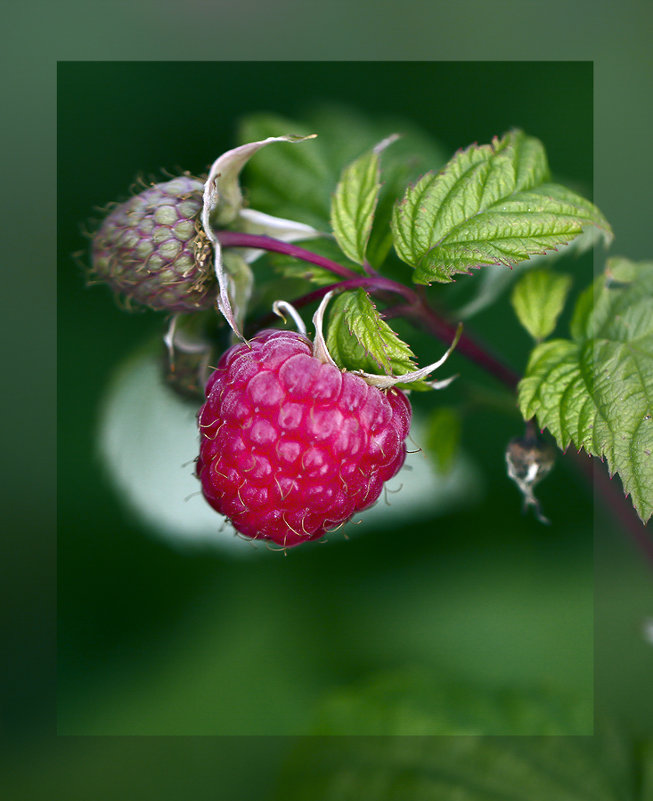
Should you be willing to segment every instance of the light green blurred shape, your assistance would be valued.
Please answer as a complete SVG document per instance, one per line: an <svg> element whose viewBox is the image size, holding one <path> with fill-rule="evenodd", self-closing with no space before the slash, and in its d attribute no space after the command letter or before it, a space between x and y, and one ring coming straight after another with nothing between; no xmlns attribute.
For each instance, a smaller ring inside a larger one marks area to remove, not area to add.
<svg viewBox="0 0 653 801"><path fill-rule="evenodd" d="M200 447L196 416L200 403L194 404L177 397L163 382L156 352L147 347L124 363L113 378L101 410L98 433L98 446L104 465L121 501L131 509L137 520L155 535L178 547L208 546L239 556L266 555L265 546L237 536L231 524L208 505L201 494L199 482L194 473L194 460ZM439 474L418 446L424 437L417 419L412 426L406 463L398 475L386 484L385 492L372 508L358 515L339 533L327 537L328 543L343 543L344 537L424 518L476 502L482 495L482 478L469 459L460 456L446 475Z"/></svg>
<svg viewBox="0 0 653 801"><path fill-rule="evenodd" d="M556 801L648 801L638 790L639 776L646 763L635 751L632 741L611 723L603 723L598 737L488 737L470 736L448 737L312 737L298 743L287 763L274 798L278 801L356 801L369 798L380 801Z"/></svg>
<svg viewBox="0 0 653 801"><path fill-rule="evenodd" d="M411 736L420 735L587 735L593 734L593 712L591 700L553 692L544 683L514 688L511 683L500 685L480 685L422 666L411 666L390 670L373 672L355 684L330 692L320 706L313 732L317 735L337 735L344 731L357 735Z"/></svg>

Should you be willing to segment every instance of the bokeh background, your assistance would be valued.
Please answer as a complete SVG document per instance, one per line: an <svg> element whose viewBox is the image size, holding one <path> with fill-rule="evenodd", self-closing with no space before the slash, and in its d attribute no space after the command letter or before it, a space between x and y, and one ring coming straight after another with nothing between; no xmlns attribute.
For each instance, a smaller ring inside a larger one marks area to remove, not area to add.
<svg viewBox="0 0 653 801"><path fill-rule="evenodd" d="M12 644L6 659L3 780L13 797L51 797L53 787L70 798L113 797L119 791L144 797L177 798L192 786L197 797L259 798L274 774L288 743L278 738L144 738L55 737L54 676L54 554L51 524L54 500L53 417L54 355L55 59L140 58L318 58L589 59L595 63L595 199L615 226L617 252L639 259L650 256L647 204L650 157L645 145L652 121L649 99L651 59L647 38L651 9L636 0L617 6L609 2L569 4L506 2L497 7L470 1L455 8L405 3L400 12L376 5L371 13L341 20L342 4L334 3L315 14L303 5L283 3L284 32L270 37L257 3L242 4L229 12L219 4L197 4L181 26L176 8L145 2L101 10L90 19L87 6L72 0L56 6L13 6L6 30L13 33L2 56L15 79L6 83L7 107L17 109L5 122L6 183L16 191L4 194L4 219L12 218L13 235L7 243L10 260L21 268L7 273L9 304L3 321L15 346L8 350L6 364L20 395L20 404L10 412L17 423L6 432L6 536L3 541L5 637ZM603 515L595 516L596 661L595 686L597 699L639 732L646 730L651 718L651 649L642 636L642 621L651 610L650 573L617 526ZM572 109L560 110L557 85L552 86L549 104L531 100L565 137ZM97 86L78 100L78 122L83 126L90 98L101 104L105 86ZM545 139L555 171L560 172L553 139L532 128ZM119 102L110 125L114 135L121 127ZM155 90L164 107L171 102L165 86ZM151 169L172 164L165 154L155 159ZM168 551L147 545L147 556ZM92 510L88 525L98 526L98 514ZM95 353L79 370L93 369ZM98 151L93 168L101 165L106 155ZM564 167L566 176L581 176L578 171ZM214 87L217 103L225 87ZM256 755L257 771L251 771L252 753ZM171 162L181 162L178 147ZM38 235L33 235L36 208ZM146 168L141 158L135 170Z"/></svg>
<svg viewBox="0 0 653 801"><path fill-rule="evenodd" d="M436 137L447 159L457 148L519 126L545 141L556 176L592 196L592 70L590 64L360 64L348 63L136 64L61 64L59 68L59 482L58 729L61 734L311 734L325 698L377 680L377 674L416 668L429 674L434 685L448 675L486 687L489 693L510 687L547 688L569 696L577 714L567 733L592 733L593 687L592 497L588 487L563 463L542 489L542 502L556 524L548 528L521 514L520 496L505 476L503 452L508 439L523 432L519 417L499 386L455 359L447 368L464 374L454 392L414 399L425 415L441 403L465 402L463 446L476 469L459 473L459 503L453 510L426 504L416 520L401 504L401 491L388 509L393 523L381 530L367 520L348 544L333 534L331 543L292 550L286 558L260 549L239 559L207 547L187 553L162 541L161 532L145 530L127 509L103 468L97 445L99 418L117 366L164 326L160 314L125 315L103 288L87 288L70 254L86 244L79 234L80 222L108 199L124 197L135 176L181 166L198 175L216 155L234 145L238 122L248 113L264 110L299 119L315 103L338 102L364 116L402 116ZM474 317L469 324L519 371L531 345L511 314L505 296L501 304ZM579 292L593 274L589 255L569 262ZM413 339L426 362L444 347L418 336ZM370 722L368 730L332 722L335 733L383 733ZM544 111L555 101L566 119L564 131ZM134 397L132 414L139 416L150 400L145 394ZM156 454L131 481L147 481ZM193 450L169 456L181 465L194 457ZM424 724L406 725L407 733L423 733ZM162 91L176 100L163 109ZM468 402L469 382L476 399Z"/></svg>

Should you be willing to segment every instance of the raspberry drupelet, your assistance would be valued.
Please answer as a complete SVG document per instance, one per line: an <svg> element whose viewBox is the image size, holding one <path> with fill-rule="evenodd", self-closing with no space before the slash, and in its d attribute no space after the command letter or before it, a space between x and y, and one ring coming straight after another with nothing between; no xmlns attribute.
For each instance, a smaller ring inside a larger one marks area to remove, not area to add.
<svg viewBox="0 0 653 801"><path fill-rule="evenodd" d="M197 470L207 502L231 521L235 529L248 538L270 540L286 548L320 538L378 500L384 483L396 475L406 458L405 440L410 428L411 408L406 395L398 389L381 390L368 384L362 377L315 358L311 341L301 333L265 329L247 343L235 345L224 353L206 386L206 400L199 413L201 441Z"/></svg>
<svg viewBox="0 0 653 801"><path fill-rule="evenodd" d="M215 302L216 290L212 250L200 225L204 184L198 179L183 175L169 181L152 185L134 197L112 209L92 238L92 266L90 279L107 284L130 304L171 312L191 312L210 307Z"/></svg>

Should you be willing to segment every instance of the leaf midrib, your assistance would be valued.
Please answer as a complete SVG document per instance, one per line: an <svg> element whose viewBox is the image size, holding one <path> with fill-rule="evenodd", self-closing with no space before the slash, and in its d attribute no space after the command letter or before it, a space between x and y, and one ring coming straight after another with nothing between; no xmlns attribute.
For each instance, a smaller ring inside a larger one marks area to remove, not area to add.
<svg viewBox="0 0 653 801"><path fill-rule="evenodd" d="M461 181L465 179L472 171L477 170L482 166L487 166L491 160L489 156L486 160L476 162L470 166L458 176L443 198L429 227L429 242L441 216L445 204ZM424 200L424 196L429 192L439 177L446 175L446 171L430 174L432 179L425 186L418 196L419 199L414 203L413 208L419 208ZM419 215L413 212L410 227L412 241L416 242L416 226ZM465 219L469 220L486 210L479 210L471 217ZM423 253L429 252L436 245L430 245Z"/></svg>
<svg viewBox="0 0 653 801"><path fill-rule="evenodd" d="M505 239L513 239L528 238L532 236L550 238L568 233L576 232L578 228L578 220L586 220L591 223L591 218L578 215L574 216L568 213L549 211L504 211L490 207L467 218L454 226L439 240L435 242L427 252L443 245L452 245L485 242L493 242ZM524 215L532 218L539 215L546 215L550 217L565 218L569 219L569 230L563 230L548 233L524 235L519 236L514 234L509 235L488 237L481 240L477 239L461 239L448 241L450 236L457 230L483 214L514 216Z"/></svg>

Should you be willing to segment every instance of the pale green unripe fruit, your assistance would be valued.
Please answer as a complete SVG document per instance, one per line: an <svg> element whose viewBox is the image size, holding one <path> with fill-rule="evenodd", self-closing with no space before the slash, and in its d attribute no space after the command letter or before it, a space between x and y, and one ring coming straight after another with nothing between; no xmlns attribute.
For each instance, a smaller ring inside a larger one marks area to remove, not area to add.
<svg viewBox="0 0 653 801"><path fill-rule="evenodd" d="M200 223L203 198L203 181L189 176L180 176L169 181L155 184L111 210L92 238L92 280L106 283L126 301L158 310L188 312L209 308L215 301L217 284L214 273L212 249Z"/></svg>

